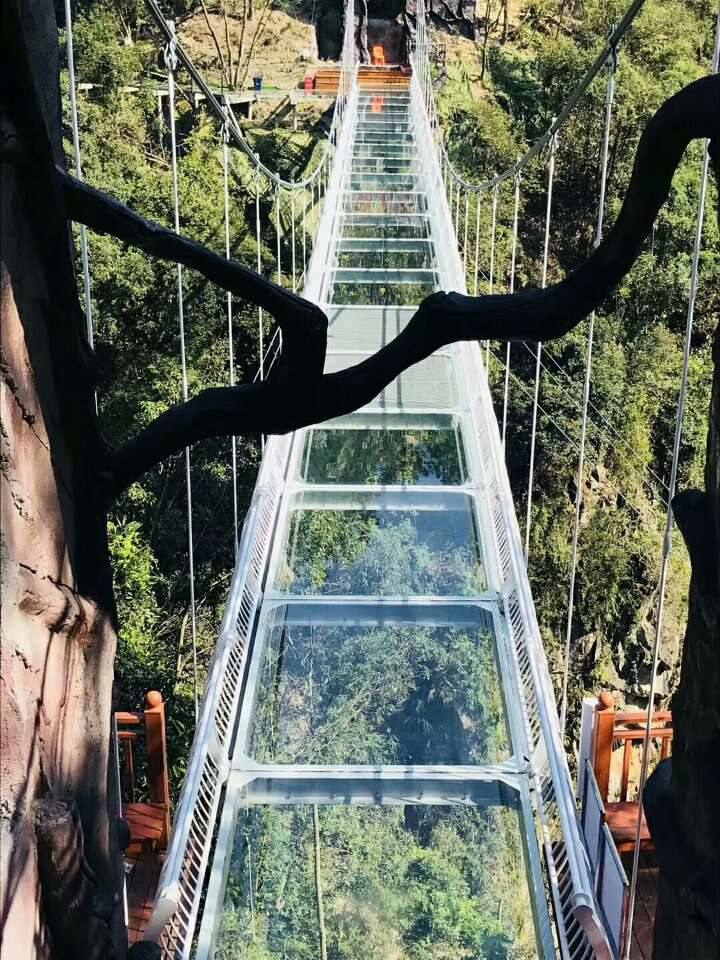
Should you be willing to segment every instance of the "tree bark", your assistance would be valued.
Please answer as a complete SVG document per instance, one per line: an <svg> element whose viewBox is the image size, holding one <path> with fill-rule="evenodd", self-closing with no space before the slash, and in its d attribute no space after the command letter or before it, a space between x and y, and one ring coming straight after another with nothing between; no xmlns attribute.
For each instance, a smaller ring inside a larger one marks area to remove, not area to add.
<svg viewBox="0 0 720 960"><path fill-rule="evenodd" d="M92 360L85 338L73 267L72 245L54 165L63 161L55 15L50 0L7 0L2 6L0 73L3 95L3 149L33 156L34 164L3 164L2 179L0 402L2 423L0 479L3 543L2 572L2 660L0 674L2 777L1 866L3 956L15 960L35 960L46 957L120 957L125 943L114 780L109 755L115 619L100 478L96 470L102 448L96 422ZM88 910L77 916L76 941L69 945L67 927L47 882L53 873L72 885L78 858L77 836L80 829L85 842L82 858L106 907L96 916ZM36 802L54 798L72 797L76 853L65 862L53 856L42 827L36 830Z"/></svg>
<svg viewBox="0 0 720 960"><path fill-rule="evenodd" d="M673 502L674 516L688 548L692 566L688 619L679 686L672 703L674 731L671 772L657 806L664 805L669 814L652 827L661 867L653 956L657 960L716 960L720 953L720 760L720 323L714 341L714 374L709 423L704 491L689 491L679 494ZM718 141L713 144L715 177L720 188Z"/></svg>

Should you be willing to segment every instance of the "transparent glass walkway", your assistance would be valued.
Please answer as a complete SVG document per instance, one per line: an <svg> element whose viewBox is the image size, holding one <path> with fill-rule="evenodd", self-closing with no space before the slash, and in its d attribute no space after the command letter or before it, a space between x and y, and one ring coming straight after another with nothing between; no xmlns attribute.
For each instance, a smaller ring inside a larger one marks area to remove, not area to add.
<svg viewBox="0 0 720 960"><path fill-rule="evenodd" d="M449 349L410 369L361 412L295 434L247 671L232 762L199 944L199 955L223 958L467 958L522 960L555 955L526 768L527 746L508 644L499 626L498 574L483 536L491 521L480 493L483 482L476 440L469 435L457 361ZM347 151L324 290L330 320L327 371L348 367L393 338L413 314L413 306L443 285L408 93L362 90L358 94L351 149Z"/></svg>
<svg viewBox="0 0 720 960"><path fill-rule="evenodd" d="M160 942L167 960L449 960L610 959L562 743L554 697L531 597L492 401L478 343L459 343L410 368L361 411L302 431L269 439L243 530L226 611L204 694L196 735L147 936ZM434 289L465 291L465 276L419 83L414 76L409 91L351 87L303 294L324 307L329 319L326 372L351 367L395 338L423 298Z"/></svg>

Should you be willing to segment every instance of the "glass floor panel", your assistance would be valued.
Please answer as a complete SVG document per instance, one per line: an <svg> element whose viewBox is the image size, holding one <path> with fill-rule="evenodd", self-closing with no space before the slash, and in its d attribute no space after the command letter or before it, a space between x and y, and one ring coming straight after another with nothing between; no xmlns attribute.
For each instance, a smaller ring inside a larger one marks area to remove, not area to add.
<svg viewBox="0 0 720 960"><path fill-rule="evenodd" d="M348 213L371 214L413 214L422 213L425 208L425 196L411 193L404 195L400 193L394 194L383 193L373 196L369 191L359 194L348 194L343 200L343 210Z"/></svg>
<svg viewBox="0 0 720 960"><path fill-rule="evenodd" d="M372 172L352 173L349 184L349 189L354 192L386 190L413 191L418 185L417 177L412 172L402 173L381 172Z"/></svg>
<svg viewBox="0 0 720 960"><path fill-rule="evenodd" d="M296 595L446 596L470 596L482 593L487 587L472 499L464 495L424 493L413 499L410 495L339 493L336 497L325 492L298 494L293 500L274 580L275 590Z"/></svg>
<svg viewBox="0 0 720 960"><path fill-rule="evenodd" d="M353 164L352 171L352 176L388 175L397 176L406 176L414 174L413 161L403 158L381 157L358 158Z"/></svg>
<svg viewBox="0 0 720 960"><path fill-rule="evenodd" d="M424 283L384 283L380 281L376 283L349 283L337 282L333 284L329 298L331 304L401 305L408 304L418 304L424 299L438 289L438 283L437 279Z"/></svg>
<svg viewBox="0 0 720 960"><path fill-rule="evenodd" d="M376 215L364 216L359 215L353 216L345 215L341 227L341 235L343 239L370 239L375 237L379 240L388 239L427 239L429 235L427 222L425 217L421 216L399 218L390 216L384 217Z"/></svg>
<svg viewBox="0 0 720 960"><path fill-rule="evenodd" d="M369 484L396 485L400 484L445 485L460 485L468 480L465 456L459 426L448 416L437 419L446 424L435 429L367 429L352 428L344 429L317 427L307 431L302 457L300 479L306 483Z"/></svg>
<svg viewBox="0 0 720 960"><path fill-rule="evenodd" d="M407 324L416 311L414 307L381 308L356 306L328 308L329 325L327 335L327 349L333 351L363 351L369 354L373 353L396 337ZM355 362L348 356L347 366Z"/></svg>
<svg viewBox="0 0 720 960"><path fill-rule="evenodd" d="M427 268L407 269L403 268L391 269L384 267L361 267L357 265L352 267L339 267L334 270L334 283L353 283L360 284L369 283L392 284L422 284L434 282L437 276L435 271ZM348 255L358 257L358 253Z"/></svg>
<svg viewBox="0 0 720 960"><path fill-rule="evenodd" d="M395 806L299 805L248 806L240 812L235 833L214 960L316 960L321 954L318 914L321 908L328 957L338 960L532 960L538 953L520 818L516 809L501 805L501 794L493 806L400 804Z"/></svg>
<svg viewBox="0 0 720 960"><path fill-rule="evenodd" d="M451 359L446 356L433 355L420 363L414 365L405 371L383 390L368 406L374 408L392 410L400 409L405 410L419 409L438 411L455 410L458 405L458 394ZM363 357L357 355L338 353L327 353L324 372L329 373L344 369L361 361Z"/></svg>
<svg viewBox="0 0 720 960"><path fill-rule="evenodd" d="M435 266L435 259L432 249L427 245L421 249L394 250L382 247L381 243L375 249L363 251L339 251L337 257L339 267L344 268L380 269L389 271L427 269Z"/></svg>
<svg viewBox="0 0 720 960"><path fill-rule="evenodd" d="M486 627L385 623L371 624L288 622L284 606L274 610L259 652L258 696L253 715L248 753L252 759L262 764L483 765L498 763L510 757L508 732L491 621Z"/></svg>

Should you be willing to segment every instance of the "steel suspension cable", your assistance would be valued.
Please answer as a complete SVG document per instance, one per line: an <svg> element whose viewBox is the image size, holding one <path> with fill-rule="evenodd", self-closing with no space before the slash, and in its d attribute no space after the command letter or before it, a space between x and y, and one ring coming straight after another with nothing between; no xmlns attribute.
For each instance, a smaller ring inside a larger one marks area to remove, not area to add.
<svg viewBox="0 0 720 960"><path fill-rule="evenodd" d="M496 244L497 209L499 184L495 184L492 191L491 216L491 235L489 265L489 294L492 295L494 291L495 248ZM490 341L486 340L485 344L486 352L486 372L489 376Z"/></svg>
<svg viewBox="0 0 720 960"><path fill-rule="evenodd" d="M223 124L222 131L223 198L225 242L225 255L229 261L231 253L230 234L229 175L229 127ZM234 435L231 439L231 460L232 476L234 537L235 555L237 556L239 540L238 493L237 464L237 440ZM229 381L231 388L235 385L234 339L233 332L233 302L232 293L228 291L226 297L226 304L228 331L228 347ZM230 112L229 102L225 100L226 111Z"/></svg>
<svg viewBox="0 0 720 960"><path fill-rule="evenodd" d="M466 277L467 269L467 255L468 233L469 201L470 192L466 192L465 196L464 213L464 227L463 250L462 260L463 264L463 273Z"/></svg>
<svg viewBox="0 0 720 960"><path fill-rule="evenodd" d="M631 499L614 483L606 477L607 484L623 499L624 505L634 513L637 517L645 523L652 519L647 509ZM539 403L539 411L559 432L575 451L579 452L579 442L571 437L560 425L543 405ZM512 380L521 391L529 397L533 397L533 390L521 379L511 371L510 376ZM503 363L502 357L492 351L493 357L501 367Z"/></svg>
<svg viewBox="0 0 720 960"><path fill-rule="evenodd" d="M260 167L258 162L255 174L255 221L256 243L256 266L258 275L262 275L261 248L260 211ZM264 332L263 311L262 307L258 307L258 330L259 362L260 380L264 380Z"/></svg>
<svg viewBox="0 0 720 960"><path fill-rule="evenodd" d="M474 277L473 288L473 295L477 297L478 289L479 267L479 251L480 229L480 219L481 199L482 195L479 191L476 195L476 220L475 243Z"/></svg>
<svg viewBox="0 0 720 960"><path fill-rule="evenodd" d="M576 580L579 531L580 520L583 497L583 480L588 418L588 410L591 382L595 311L591 311L588 321L588 331L579 451L571 555L571 565L565 643L560 718L561 736L564 738L566 728L569 667ZM615 79L617 68L617 49L608 63L608 76L606 90L605 117L601 158L600 185L596 231L594 247L598 247L602 239L608 163L610 130L615 89Z"/></svg>
<svg viewBox="0 0 720 960"><path fill-rule="evenodd" d="M187 505L187 528L191 628L193 675L193 690L195 718L197 724L199 711L196 602L195 597L195 577L191 461L190 447L185 446L185 478ZM180 234L178 167L177 158L177 143L175 117L175 81L174 76L177 65L177 60L174 40L172 38L165 49L165 62L168 73L168 103L170 132L174 228L176 233ZM185 334L183 275L182 265L177 263L177 296L183 401L187 402L189 393L188 384ZM167 21L174 39L175 34L174 21Z"/></svg>
<svg viewBox="0 0 720 960"><path fill-rule="evenodd" d="M541 361L542 343L538 341L537 346L537 357L535 371L535 381L531 436L528 489L524 554L526 566L529 562L529 546L530 538L535 454L537 430L537 414L540 386ZM548 263L552 200L556 150L558 141L557 134L553 134L550 140L550 151L548 168L547 192L541 286L542 290L546 287Z"/></svg>
<svg viewBox="0 0 720 960"><path fill-rule="evenodd" d="M65 0L66 42L72 132L75 172L78 181L83 179L80 144L76 81L75 72L71 0ZM83 223L79 227L84 290L87 341L90 347L94 347L93 312L91 293L91 284L89 266L89 249L87 229Z"/></svg>
<svg viewBox="0 0 720 960"><path fill-rule="evenodd" d="M658 498L663 506L667 507L667 502L663 495L656 490L649 481L644 478L643 474L632 462L609 438L601 426L588 415L587 424L597 432L598 450L599 455L603 443L613 450L619 461L627 467L639 480L641 485L646 487L648 491ZM578 405L582 408L582 400L578 401L562 384L557 375L541 360L541 370L557 388L560 392L573 406ZM523 340L522 345L533 360L537 360L537 353ZM547 357L548 353L544 351L542 356Z"/></svg>
<svg viewBox="0 0 720 960"><path fill-rule="evenodd" d="M648 775L650 742L653 719L660 646L664 618L665 596L672 542L673 518L672 500L675 496L685 407L689 375L689 365L697 290L709 167L709 141L705 141L700 183L686 323L681 381L677 409L671 470L658 592L658 607L654 640L647 719L644 733L642 759L638 794L639 798L630 885L627 927L631 934L633 925L639 867L640 843L643 819L642 797ZM718 74L720 58L720 8L717 15L711 73ZM630 934L624 952L624 960L629 960L632 938Z"/></svg>
<svg viewBox="0 0 720 960"><path fill-rule="evenodd" d="M281 247L281 201L280 188L278 184L276 187L276 276L278 286L282 285Z"/></svg>
<svg viewBox="0 0 720 960"><path fill-rule="evenodd" d="M521 172L518 168L514 180L514 202L512 228L510 278L509 279L509 291L511 295L514 291L515 281L517 246ZM503 450L505 451L508 415L510 366L511 362L511 340L507 339L506 348L506 355L502 421L501 440Z"/></svg>
<svg viewBox="0 0 720 960"><path fill-rule="evenodd" d="M292 288L293 292L297 292L296 267L296 237L295 214L295 191L293 187L290 194L291 204L290 216L291 218L291 261L292 283Z"/></svg>

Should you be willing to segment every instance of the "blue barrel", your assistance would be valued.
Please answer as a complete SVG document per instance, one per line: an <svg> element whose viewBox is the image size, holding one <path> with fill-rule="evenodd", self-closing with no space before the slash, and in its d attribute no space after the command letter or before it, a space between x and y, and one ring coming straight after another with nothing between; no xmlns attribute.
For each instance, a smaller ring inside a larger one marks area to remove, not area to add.
<svg viewBox="0 0 720 960"><path fill-rule="evenodd" d="M260 75L253 77L253 85L254 91L259 92L262 90L263 81L263 77Z"/></svg>

